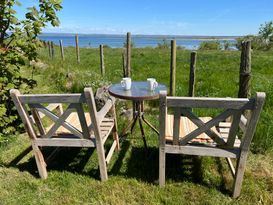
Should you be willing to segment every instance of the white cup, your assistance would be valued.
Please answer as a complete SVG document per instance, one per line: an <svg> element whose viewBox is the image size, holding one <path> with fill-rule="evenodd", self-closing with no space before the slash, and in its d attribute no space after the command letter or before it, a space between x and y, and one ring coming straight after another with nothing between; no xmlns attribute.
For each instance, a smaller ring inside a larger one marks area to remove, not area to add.
<svg viewBox="0 0 273 205"><path fill-rule="evenodd" d="M155 89L158 85L158 84L155 78L147 78L148 88L150 91L154 91Z"/></svg>
<svg viewBox="0 0 273 205"><path fill-rule="evenodd" d="M127 77L126 78L122 78L121 85L124 89L125 90L130 90L131 88L131 78Z"/></svg>

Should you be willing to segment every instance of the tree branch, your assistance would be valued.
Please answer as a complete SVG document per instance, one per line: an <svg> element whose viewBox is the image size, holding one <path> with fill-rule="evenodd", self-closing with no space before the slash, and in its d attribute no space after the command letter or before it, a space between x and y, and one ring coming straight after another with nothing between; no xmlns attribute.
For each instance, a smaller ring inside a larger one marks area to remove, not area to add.
<svg viewBox="0 0 273 205"><path fill-rule="evenodd" d="M5 38L6 32L8 29L10 25L10 19L11 13L9 12L7 16L7 21L3 27L3 30L1 31L0 40L0 46L2 47L6 47L4 42ZM8 3L8 8L10 12L11 6L11 2L9 5ZM4 14L5 5L2 6L4 6L3 8L3 12Z"/></svg>

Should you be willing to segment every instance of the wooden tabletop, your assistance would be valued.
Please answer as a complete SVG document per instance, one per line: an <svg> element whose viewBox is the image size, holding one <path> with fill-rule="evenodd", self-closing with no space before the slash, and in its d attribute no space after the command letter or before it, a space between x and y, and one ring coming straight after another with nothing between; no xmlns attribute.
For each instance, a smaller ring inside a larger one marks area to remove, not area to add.
<svg viewBox="0 0 273 205"><path fill-rule="evenodd" d="M108 90L110 94L111 95L118 98L123 99L137 101L150 100L159 98L159 91L163 90L167 90L167 88L165 85L161 84L158 83L158 85L153 92L148 89L148 83L145 81L132 81L131 89L129 90L124 90L120 83L111 85Z"/></svg>

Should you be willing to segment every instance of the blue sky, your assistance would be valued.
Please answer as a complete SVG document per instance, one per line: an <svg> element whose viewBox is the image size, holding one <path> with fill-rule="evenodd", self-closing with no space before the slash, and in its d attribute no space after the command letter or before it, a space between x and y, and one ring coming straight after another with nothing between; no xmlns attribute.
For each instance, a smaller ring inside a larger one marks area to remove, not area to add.
<svg viewBox="0 0 273 205"><path fill-rule="evenodd" d="M63 10L58 13L61 24L57 29L49 26L43 32L72 33L125 34L128 30L134 34L148 34L155 35L159 34L182 35L237 35L256 34L260 25L266 21L273 20L273 0L186 0L134 0L63 0ZM37 5L38 0L21 0L23 6L17 9L19 17L22 17L26 7Z"/></svg>

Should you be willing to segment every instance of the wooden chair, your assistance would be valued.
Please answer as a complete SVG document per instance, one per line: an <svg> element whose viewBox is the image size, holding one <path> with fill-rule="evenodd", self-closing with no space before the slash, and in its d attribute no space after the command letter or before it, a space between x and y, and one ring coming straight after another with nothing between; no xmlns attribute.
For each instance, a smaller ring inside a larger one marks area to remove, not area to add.
<svg viewBox="0 0 273 205"><path fill-rule="evenodd" d="M233 197L237 198L240 194L247 157L248 152L265 99L265 93L256 93L256 97L251 99L243 98L218 98L184 97L167 97L165 92L160 92L160 134L159 157L159 184L162 188L165 184L165 160L166 153L177 154L197 155L202 156L225 157L231 170L234 179L233 190ZM193 108L203 108L218 109L225 110L214 118L208 117L198 118L192 111ZM231 158L237 159L237 165L235 169L232 163ZM238 128L242 128L243 136L238 138ZM168 115L168 108L173 109L174 115ZM232 121L225 120L231 116Z"/></svg>
<svg viewBox="0 0 273 205"><path fill-rule="evenodd" d="M101 109L97 113L93 93L91 88L85 88L83 94L45 94L21 95L19 91L14 89L10 91L11 96L19 114L22 119L25 128L30 138L33 150L40 177L44 179L47 178L46 164L42 153L39 147L97 147L99 165L101 181L107 180L107 164L110 160L115 149L119 149L119 140L117 130L117 124L114 104L116 99L110 98ZM108 154L105 156L104 144L112 130L114 140ZM45 116L54 122L49 128L45 128L45 120L41 120ZM62 104L67 104L67 108L64 112L62 108ZM84 105L86 105L88 112L84 114ZM107 113L111 113L112 117L106 117ZM54 112L54 109L58 109L59 113ZM49 104L46 108L44 104Z"/></svg>

